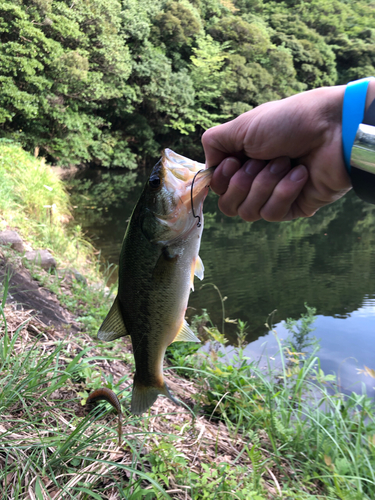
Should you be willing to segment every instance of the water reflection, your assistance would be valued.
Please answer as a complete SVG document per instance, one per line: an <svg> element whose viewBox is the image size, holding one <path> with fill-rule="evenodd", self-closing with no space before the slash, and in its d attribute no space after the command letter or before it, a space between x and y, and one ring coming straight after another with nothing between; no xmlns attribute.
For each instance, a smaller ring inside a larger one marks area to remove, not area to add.
<svg viewBox="0 0 375 500"><path fill-rule="evenodd" d="M227 298L225 305L227 316L247 321L249 325L249 342L269 333L264 325L269 313L276 309L276 322L291 317L297 318L304 310L304 302L316 308L319 315L316 334L325 343L320 356L332 362L331 366L356 352L355 356L359 363L375 368L375 319L374 315L375 281L375 206L363 204L354 194L349 194L334 204L322 209L312 218L280 223L257 222L249 224L237 218L227 218L217 210L217 197L211 192L205 203L205 226L200 254L205 266L205 283L214 283ZM145 178L134 173L127 175L115 173L97 174L80 192L77 185L72 191L72 201L76 206L75 217L100 250L104 259L117 264L126 223L141 191ZM216 290L210 286L201 287L196 281L196 290L191 296L189 314L207 308L215 324L221 325L221 304ZM235 343L235 326L227 324L227 336Z"/></svg>
<svg viewBox="0 0 375 500"><path fill-rule="evenodd" d="M375 396L375 380L364 373L364 366L375 368L374 350L375 344L374 328L375 322L375 299L370 299L366 297L363 306L349 315L345 318L321 316L320 314L314 324L315 330L313 334L319 340L320 348L317 354L320 360L320 365L325 374L333 373L337 375L340 388L344 393L356 392L361 394L363 385L368 395ZM245 354L251 358L258 360L261 353L261 365L266 367L269 359L278 361L277 353L279 349L275 336L272 332L248 345L245 350ZM287 339L288 333L282 322L273 326L280 341ZM228 348L228 358L231 354Z"/></svg>

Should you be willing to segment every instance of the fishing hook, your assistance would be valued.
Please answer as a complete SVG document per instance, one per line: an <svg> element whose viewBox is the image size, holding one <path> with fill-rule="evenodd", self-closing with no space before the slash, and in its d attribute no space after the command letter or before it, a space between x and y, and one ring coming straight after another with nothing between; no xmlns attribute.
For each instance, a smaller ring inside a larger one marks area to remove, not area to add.
<svg viewBox="0 0 375 500"><path fill-rule="evenodd" d="M204 169L200 169L194 176L191 186L191 204L193 217L199 219L197 225L197 227L201 227L201 218L199 215L195 215L193 203L193 188L195 180L197 176L200 172L204 171Z"/></svg>

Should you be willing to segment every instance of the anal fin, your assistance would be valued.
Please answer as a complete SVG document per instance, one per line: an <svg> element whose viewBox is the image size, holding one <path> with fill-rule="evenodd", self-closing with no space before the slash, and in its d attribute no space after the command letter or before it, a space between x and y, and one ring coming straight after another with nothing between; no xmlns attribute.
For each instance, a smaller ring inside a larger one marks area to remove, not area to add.
<svg viewBox="0 0 375 500"><path fill-rule="evenodd" d="M98 339L105 341L111 341L121 337L128 335L123 319L120 307L118 296L117 296L107 316L101 326L98 332Z"/></svg>
<svg viewBox="0 0 375 500"><path fill-rule="evenodd" d="M172 343L178 341L193 342L197 342L199 343L200 341L193 332L190 328L185 319L177 335L173 341Z"/></svg>

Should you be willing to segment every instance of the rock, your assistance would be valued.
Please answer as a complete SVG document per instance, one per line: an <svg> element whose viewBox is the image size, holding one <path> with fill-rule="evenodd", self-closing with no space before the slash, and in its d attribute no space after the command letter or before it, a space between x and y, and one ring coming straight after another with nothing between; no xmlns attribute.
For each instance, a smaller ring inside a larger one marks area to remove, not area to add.
<svg viewBox="0 0 375 500"><path fill-rule="evenodd" d="M37 265L38 265L44 269L56 268L56 262L53 256L46 250L38 250L34 251L30 251L25 253L25 258L29 261Z"/></svg>
<svg viewBox="0 0 375 500"><path fill-rule="evenodd" d="M71 270L76 280L77 281L85 285L86 287L88 284L86 278L80 272L75 269L72 268Z"/></svg>
<svg viewBox="0 0 375 500"><path fill-rule="evenodd" d="M16 231L6 230L6 231L0 232L0 244L3 245L10 245L10 247L19 252L22 253L24 252L24 246L23 242L21 238Z"/></svg>
<svg viewBox="0 0 375 500"><path fill-rule="evenodd" d="M62 167L56 166L51 166L51 168L56 175L62 180L69 180L75 177L78 172L83 171L87 168L70 164L67 166Z"/></svg>
<svg viewBox="0 0 375 500"><path fill-rule="evenodd" d="M55 294L47 289L40 286L40 283L32 278L30 272L23 267L17 268L13 267L11 263L0 260L0 283L5 281L8 276L10 294L8 293L6 300L15 304L16 309L20 309L33 310L41 321L46 325L54 325L60 329L64 328L68 325L71 325L72 329L78 331L73 315L63 307L60 304ZM4 498L1 494L0 498Z"/></svg>

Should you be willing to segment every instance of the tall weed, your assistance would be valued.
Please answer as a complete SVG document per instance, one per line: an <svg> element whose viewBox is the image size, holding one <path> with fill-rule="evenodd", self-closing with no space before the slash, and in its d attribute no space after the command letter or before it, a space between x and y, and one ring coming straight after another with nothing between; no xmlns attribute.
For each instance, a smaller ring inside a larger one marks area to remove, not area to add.
<svg viewBox="0 0 375 500"><path fill-rule="evenodd" d="M261 369L259 362L251 359L244 354L244 323L238 324L240 340L229 362L217 347L220 338L213 327L206 328L211 338L211 347L200 351L198 356L187 355L182 366L174 366L183 373L192 373L199 387L196 397L196 410L204 413L208 418L222 420L233 433L251 436L256 432L266 432L269 448L279 460L287 457L295 474L306 482L318 479L332 498L375 499L375 402L364 393L346 396L339 391L336 375L326 375L321 368L318 355L319 347L318 341L310 336L315 318L315 309L306 306L306 312L298 321L289 319L285 324L290 337L282 344L274 331L279 350L276 362L268 361L267 370ZM182 361L180 348L173 348L169 356L176 361Z"/></svg>
<svg viewBox="0 0 375 500"><path fill-rule="evenodd" d="M35 158L21 148L18 144L7 141L0 141L0 230L11 227L17 228L21 234L35 249L46 248L53 252L58 261L62 260L67 263L79 268L84 268L88 260L93 260L93 249L89 242L84 240L80 226L76 226L68 231L67 224L71 217L69 196L64 188L63 184L49 166L45 164L43 159Z"/></svg>

